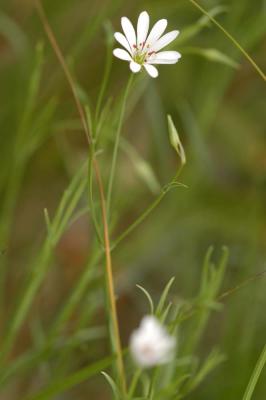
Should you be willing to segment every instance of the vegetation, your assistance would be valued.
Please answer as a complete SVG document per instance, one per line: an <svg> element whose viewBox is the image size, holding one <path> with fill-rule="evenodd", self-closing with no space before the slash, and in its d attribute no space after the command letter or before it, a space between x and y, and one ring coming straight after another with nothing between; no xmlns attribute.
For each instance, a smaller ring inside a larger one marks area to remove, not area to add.
<svg viewBox="0 0 266 400"><path fill-rule="evenodd" d="M102 0L98 1L73 0L20 2L0 0L0 252L0 398L4 400L93 399L170 399L263 400L266 392L265 368L265 293L266 219L265 200L266 142L264 133L265 113L265 2L207 0L143 1ZM120 30L120 17L127 15L135 24L138 14L147 9L153 21L167 17L169 30L178 29L181 33L170 47L183 55L176 65L160 66L158 79L153 79L144 73L133 75L126 64L113 57L114 32ZM177 340L177 351L171 362L149 369L141 369L133 361L128 346L131 333L146 314L153 314Z"/></svg>

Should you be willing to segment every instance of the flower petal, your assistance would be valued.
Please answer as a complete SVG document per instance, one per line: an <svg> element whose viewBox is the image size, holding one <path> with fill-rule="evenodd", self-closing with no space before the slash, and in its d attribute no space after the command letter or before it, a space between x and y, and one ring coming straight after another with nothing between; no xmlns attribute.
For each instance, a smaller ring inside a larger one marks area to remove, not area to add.
<svg viewBox="0 0 266 400"><path fill-rule="evenodd" d="M175 40L179 33L179 31L175 30L177 31L172 31L168 33L163 36L152 46L152 50L157 52L158 51L169 44L170 43L174 40Z"/></svg>
<svg viewBox="0 0 266 400"><path fill-rule="evenodd" d="M151 47L161 36L165 30L167 26L167 20L165 19L161 19L154 25L147 39L146 43Z"/></svg>
<svg viewBox="0 0 266 400"><path fill-rule="evenodd" d="M114 36L117 41L118 42L130 53L132 53L131 48L126 38L122 33L118 32L117 31L114 35Z"/></svg>
<svg viewBox="0 0 266 400"><path fill-rule="evenodd" d="M147 62L150 64L174 64L181 58L181 54L179 52L175 51L163 51L165 52L160 52L150 57L150 58Z"/></svg>
<svg viewBox="0 0 266 400"><path fill-rule="evenodd" d="M136 45L136 34L133 26L130 20L126 17L122 17L121 19L121 23L124 33L129 44L132 50Z"/></svg>
<svg viewBox="0 0 266 400"><path fill-rule="evenodd" d="M122 60L129 61L133 60L132 59L128 52L126 50L117 48L113 50L113 55L118 58Z"/></svg>
<svg viewBox="0 0 266 400"><path fill-rule="evenodd" d="M148 64L144 64L144 66L149 75L154 78L158 77L159 74L157 68L152 65Z"/></svg>
<svg viewBox="0 0 266 400"><path fill-rule="evenodd" d="M141 69L141 65L133 61L131 61L130 64L130 68L133 73L136 73L140 71Z"/></svg>
<svg viewBox="0 0 266 400"><path fill-rule="evenodd" d="M148 32L149 28L149 16L147 12L145 11L139 15L137 27L137 41L138 45L144 43L147 37Z"/></svg>

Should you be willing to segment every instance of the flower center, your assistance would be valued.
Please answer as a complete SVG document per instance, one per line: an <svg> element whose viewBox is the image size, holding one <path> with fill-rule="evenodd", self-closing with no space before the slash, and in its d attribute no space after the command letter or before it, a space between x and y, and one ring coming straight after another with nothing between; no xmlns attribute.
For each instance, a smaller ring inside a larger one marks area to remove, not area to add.
<svg viewBox="0 0 266 400"><path fill-rule="evenodd" d="M145 45L145 43L140 43L139 46L135 45L133 45L134 51L133 56L133 60L137 63L141 65L148 61L148 60L151 56L156 54L156 52L154 51L149 51L149 45Z"/></svg>

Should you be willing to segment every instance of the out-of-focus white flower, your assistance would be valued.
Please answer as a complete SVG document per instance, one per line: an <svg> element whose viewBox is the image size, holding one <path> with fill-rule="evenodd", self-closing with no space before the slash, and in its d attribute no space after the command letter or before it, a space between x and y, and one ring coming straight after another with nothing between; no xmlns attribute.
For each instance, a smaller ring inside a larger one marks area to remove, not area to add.
<svg viewBox="0 0 266 400"><path fill-rule="evenodd" d="M139 327L132 334L130 338L130 349L134 359L138 365L144 368L152 367L156 365L167 363L173 358L176 344L175 338L169 335L164 326L160 323L158 319L150 315L143 318Z"/></svg>
<svg viewBox="0 0 266 400"><path fill-rule="evenodd" d="M143 66L151 77L156 78L158 75L158 70L153 64L175 64L182 55L176 51L166 51L160 52L160 50L177 38L179 31L175 30L163 35L164 32L167 26L167 19L160 19L153 27L148 36L150 18L146 10L139 15L136 32L130 20L126 17L122 17L121 23L124 34L117 32L114 34L115 38L126 50L117 48L112 52L118 58L129 62L131 71L135 73L139 72Z"/></svg>

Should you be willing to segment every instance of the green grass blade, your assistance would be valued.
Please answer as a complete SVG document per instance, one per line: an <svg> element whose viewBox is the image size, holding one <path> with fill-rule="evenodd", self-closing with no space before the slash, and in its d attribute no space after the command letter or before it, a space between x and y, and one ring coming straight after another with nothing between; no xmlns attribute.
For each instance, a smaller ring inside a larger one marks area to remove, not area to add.
<svg viewBox="0 0 266 400"><path fill-rule="evenodd" d="M142 291L148 300L150 307L150 313L153 314L154 314L154 306L153 301L150 295L147 290L140 285L137 284L136 287Z"/></svg>
<svg viewBox="0 0 266 400"><path fill-rule="evenodd" d="M263 369L266 363L266 345L265 345L259 358L255 367L252 375L249 382L244 395L243 398L243 400L250 400L252 397L257 383Z"/></svg>
<svg viewBox="0 0 266 400"><path fill-rule="evenodd" d="M113 360L113 357L108 357L80 370L67 377L61 379L48 386L38 393L32 396L29 396L23 399L25 400L47 400L52 398L85 381L95 375L100 373L103 369L109 367Z"/></svg>
<svg viewBox="0 0 266 400"><path fill-rule="evenodd" d="M264 81L266 81L266 76L250 55L249 55L239 43L221 24L212 16L202 7L194 0L187 0L189 1L212 21L228 38L240 51L246 58L254 68Z"/></svg>
<svg viewBox="0 0 266 400"><path fill-rule="evenodd" d="M160 298L160 300L157 307L156 311L156 315L159 317L160 317L164 309L165 303L170 290L172 285L173 285L175 278L176 277L172 277L169 281L165 287L165 288Z"/></svg>
<svg viewBox="0 0 266 400"><path fill-rule="evenodd" d="M15 339L33 301L36 293L42 282L46 274L53 249L64 230L76 207L85 188L83 173L83 168L81 168L71 181L68 188L64 194L57 213L51 227L49 236L47 236L39 255L33 264L28 281L21 296L18 300L16 308L12 319L8 328L6 336L3 342L0 357L1 361L8 353L12 347Z"/></svg>

